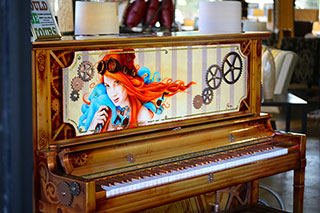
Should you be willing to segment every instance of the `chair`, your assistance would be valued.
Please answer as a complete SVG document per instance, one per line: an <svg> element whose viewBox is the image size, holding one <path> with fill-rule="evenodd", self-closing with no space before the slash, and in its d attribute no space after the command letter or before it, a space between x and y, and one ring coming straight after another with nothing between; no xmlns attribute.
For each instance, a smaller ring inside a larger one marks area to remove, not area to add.
<svg viewBox="0 0 320 213"><path fill-rule="evenodd" d="M276 75L276 82L275 87L274 94L284 94L287 92L293 73L296 63L297 65L298 58L297 54L292 51L275 49L272 49L271 52L273 56L275 61Z"/></svg>
<svg viewBox="0 0 320 213"><path fill-rule="evenodd" d="M274 49L270 49L271 52L273 56L275 64L275 85L274 94L285 94L287 91L291 80L293 75L294 69L297 63L298 59L298 57L296 53L292 51L286 50ZM263 54L266 54L267 47L263 46Z"/></svg>
<svg viewBox="0 0 320 213"><path fill-rule="evenodd" d="M271 49L271 52L273 56L275 63L275 85L274 94L276 95L285 94L287 93L290 82L293 75L293 72L298 60L298 57L296 53L292 51L276 49ZM267 112L273 114L273 116L276 120L277 115L281 113L279 107L273 106L262 106L261 109L262 112ZM274 124L273 122L274 126L275 128L275 122Z"/></svg>

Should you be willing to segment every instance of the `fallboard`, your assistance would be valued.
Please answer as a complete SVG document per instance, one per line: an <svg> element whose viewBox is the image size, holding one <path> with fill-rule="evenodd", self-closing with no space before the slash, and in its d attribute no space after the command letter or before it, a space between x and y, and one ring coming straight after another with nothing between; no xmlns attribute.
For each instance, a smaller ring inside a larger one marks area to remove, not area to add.
<svg viewBox="0 0 320 213"><path fill-rule="evenodd" d="M251 116L260 113L260 88L261 76L260 71L261 39L268 36L268 33L248 33L233 35L202 35L193 33L188 34L141 36L128 37L124 36L104 37L86 39L80 38L66 38L60 41L33 42L33 54L35 106L34 113L35 120L37 149L42 149L101 141L162 130L171 129L240 117Z"/></svg>
<svg viewBox="0 0 320 213"><path fill-rule="evenodd" d="M67 174L88 179L98 179L104 176L108 176L119 173L123 173L139 169L151 167L199 157L211 154L238 149L244 146L259 144L272 140L274 133L268 120L270 115L261 115L238 119L236 122L228 121L198 125L190 127L184 127L173 130L167 130L160 132L155 132L129 137L119 138L103 142L87 144L69 147L64 147L58 154L60 163Z"/></svg>

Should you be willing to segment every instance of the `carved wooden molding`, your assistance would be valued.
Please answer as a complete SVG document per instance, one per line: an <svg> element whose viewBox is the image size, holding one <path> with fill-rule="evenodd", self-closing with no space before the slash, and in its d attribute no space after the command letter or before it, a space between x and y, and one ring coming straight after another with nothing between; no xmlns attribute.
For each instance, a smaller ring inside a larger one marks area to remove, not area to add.
<svg viewBox="0 0 320 213"><path fill-rule="evenodd" d="M242 53L246 56L248 56L251 52L251 46L252 40L247 40L249 41L243 41L240 46L241 50Z"/></svg>
<svg viewBox="0 0 320 213"><path fill-rule="evenodd" d="M39 132L39 149L43 149L47 147L49 142L48 137L49 139L49 137L46 132L47 131L41 130Z"/></svg>
<svg viewBox="0 0 320 213"><path fill-rule="evenodd" d="M39 169L40 181L42 190L45 197L50 203L57 204L58 202L57 192L57 188L55 184L49 180L49 172L44 162L40 162L39 165Z"/></svg>
<svg viewBox="0 0 320 213"><path fill-rule="evenodd" d="M43 72L45 70L46 60L46 56L44 51L43 51L39 52L39 53L37 57L38 68L40 72Z"/></svg>

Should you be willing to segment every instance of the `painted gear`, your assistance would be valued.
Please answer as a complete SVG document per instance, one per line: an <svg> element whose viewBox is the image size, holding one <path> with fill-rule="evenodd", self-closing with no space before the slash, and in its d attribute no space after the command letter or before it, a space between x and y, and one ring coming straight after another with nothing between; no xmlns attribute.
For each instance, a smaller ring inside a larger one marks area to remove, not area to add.
<svg viewBox="0 0 320 213"><path fill-rule="evenodd" d="M59 105L60 107L59 100L55 98L53 98L51 104L52 113L52 117L53 119L59 114L60 110Z"/></svg>
<svg viewBox="0 0 320 213"><path fill-rule="evenodd" d="M193 100L193 107L196 109L200 109L203 103L203 99L201 95L196 95Z"/></svg>
<svg viewBox="0 0 320 213"><path fill-rule="evenodd" d="M206 73L206 82L208 86L212 89L217 89L220 85L222 81L223 76L222 75L221 69L219 65L214 64L209 67Z"/></svg>
<svg viewBox="0 0 320 213"><path fill-rule="evenodd" d="M74 90L75 91L72 91L70 95L70 99L75 102L76 101L78 100L80 96L79 92Z"/></svg>
<svg viewBox="0 0 320 213"><path fill-rule="evenodd" d="M73 196L78 196L80 193L80 187L78 183L76 182L71 182L69 186L70 188L70 190Z"/></svg>
<svg viewBox="0 0 320 213"><path fill-rule="evenodd" d="M52 98L51 106L52 110L56 112L60 111L59 110L59 100L55 98L53 100Z"/></svg>
<svg viewBox="0 0 320 213"><path fill-rule="evenodd" d="M50 78L51 80L51 87L53 91L53 93L57 95L57 96L61 96L61 91L60 93L62 86L62 80L61 82L62 77L61 76L52 74L52 77Z"/></svg>
<svg viewBox="0 0 320 213"><path fill-rule="evenodd" d="M83 87L84 83L82 79L80 77L76 77L72 79L71 84L72 89L76 91L80 91Z"/></svg>
<svg viewBox="0 0 320 213"><path fill-rule="evenodd" d="M85 153L78 153L74 155L73 155L71 159L72 159L72 165L79 167L87 165L88 161L88 155Z"/></svg>
<svg viewBox="0 0 320 213"><path fill-rule="evenodd" d="M57 185L57 189L58 193L57 194L59 203L65 206L70 206L72 204L73 200L73 196L70 190L69 185L69 184L65 182L61 182Z"/></svg>
<svg viewBox="0 0 320 213"><path fill-rule="evenodd" d="M211 103L213 99L213 90L209 87L207 88L205 88L202 92L202 97L203 103L207 105Z"/></svg>
<svg viewBox="0 0 320 213"><path fill-rule="evenodd" d="M78 74L81 79L86 82L90 81L93 77L95 69L91 62L87 61L84 61L79 65L78 70Z"/></svg>
<svg viewBox="0 0 320 213"><path fill-rule="evenodd" d="M225 81L229 84L233 84L240 78L242 71L242 62L241 58L239 54L235 52L229 52L224 58L222 63L222 67L223 77Z"/></svg>

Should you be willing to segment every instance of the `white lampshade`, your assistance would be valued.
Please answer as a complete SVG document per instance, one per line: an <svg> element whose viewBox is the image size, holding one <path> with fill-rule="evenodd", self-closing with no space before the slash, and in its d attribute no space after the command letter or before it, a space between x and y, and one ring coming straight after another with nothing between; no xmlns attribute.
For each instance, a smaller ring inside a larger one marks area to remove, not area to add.
<svg viewBox="0 0 320 213"><path fill-rule="evenodd" d="M199 29L200 33L211 34L219 34L228 33L226 34L235 33L241 33L241 2L235 1L217 1L215 2L200 2L199 11Z"/></svg>
<svg viewBox="0 0 320 213"><path fill-rule="evenodd" d="M90 2L76 1L75 8L75 35L86 35L109 34L115 34L119 33L118 9L118 2Z"/></svg>

